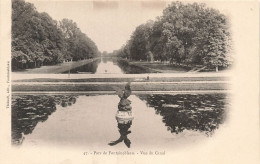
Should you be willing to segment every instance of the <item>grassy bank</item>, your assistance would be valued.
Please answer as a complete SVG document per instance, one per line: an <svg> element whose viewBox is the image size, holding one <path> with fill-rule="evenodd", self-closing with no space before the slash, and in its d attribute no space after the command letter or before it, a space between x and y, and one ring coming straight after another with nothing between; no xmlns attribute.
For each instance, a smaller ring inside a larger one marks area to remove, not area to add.
<svg viewBox="0 0 260 164"><path fill-rule="evenodd" d="M146 69L148 69L151 71L159 73L177 73L194 72L216 72L215 68L208 68L205 66L199 65L195 66L191 66L180 64L173 63L173 64L157 62L149 63L151 62L139 61L127 61L129 64L134 66L139 67ZM219 71L223 71L228 70L220 67L219 67Z"/></svg>
<svg viewBox="0 0 260 164"><path fill-rule="evenodd" d="M191 68L179 66L167 64L161 63L154 63L144 62L140 62L134 61L136 62L129 62L130 64L145 68L161 73L177 73L188 72L190 69Z"/></svg>
<svg viewBox="0 0 260 164"><path fill-rule="evenodd" d="M15 72L18 73L35 74L53 74L62 73L68 71L77 67L83 66L84 65L95 61L99 59L100 58L95 58L93 59L89 59L77 61L68 62L64 63L56 64L58 65L48 66L43 66L39 68L29 69L23 70L25 71Z"/></svg>

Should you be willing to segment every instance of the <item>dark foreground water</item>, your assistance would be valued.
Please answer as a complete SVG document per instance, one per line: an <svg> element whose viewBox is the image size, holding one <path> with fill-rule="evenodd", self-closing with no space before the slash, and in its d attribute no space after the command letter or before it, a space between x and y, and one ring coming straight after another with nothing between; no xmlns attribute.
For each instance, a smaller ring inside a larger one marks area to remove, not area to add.
<svg viewBox="0 0 260 164"><path fill-rule="evenodd" d="M107 144L120 138L120 128L127 128L127 136L131 143L130 147L149 147L153 148L160 147L173 147L179 145L199 142L211 137L218 128L224 123L228 109L229 96L225 94L198 94L194 95L188 94L179 94L175 95L134 95L130 96L131 104L134 115L134 120L126 125L121 125L116 121L115 116L119 99L117 95L35 95L13 95L12 100L12 143L15 145L39 146L50 145L76 146L81 147L98 148L111 147ZM113 147L126 147L125 143L119 143Z"/></svg>

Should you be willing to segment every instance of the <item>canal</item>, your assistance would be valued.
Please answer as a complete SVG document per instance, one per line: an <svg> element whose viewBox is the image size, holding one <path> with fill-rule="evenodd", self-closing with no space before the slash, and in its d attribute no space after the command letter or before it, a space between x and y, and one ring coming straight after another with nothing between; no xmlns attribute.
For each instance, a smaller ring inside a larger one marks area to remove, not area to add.
<svg viewBox="0 0 260 164"><path fill-rule="evenodd" d="M67 71L61 72L65 74L71 73L74 74L133 74L152 73L159 73L148 68L143 67L131 64L129 64L126 60L114 57L108 58L109 57L104 57L87 64L84 65Z"/></svg>
<svg viewBox="0 0 260 164"><path fill-rule="evenodd" d="M129 97L134 118L132 121L123 124L117 121L115 117L120 99L116 94L109 95L103 94L72 94L32 95L28 94L24 95L12 95L12 144L15 146L47 146L45 145L72 147L79 147L87 149L105 149L112 148L116 149L133 148L160 148L164 149L168 148L173 149L178 147L195 145L195 143L202 143L211 138L225 122L230 104L230 96L225 93L197 94L136 94ZM70 71L70 73L112 74L123 74L138 71L135 73L143 73L147 71L140 68L133 68L129 69L127 65L121 63L116 60L102 59ZM117 140L123 132L127 135L127 140L112 146L111 142Z"/></svg>

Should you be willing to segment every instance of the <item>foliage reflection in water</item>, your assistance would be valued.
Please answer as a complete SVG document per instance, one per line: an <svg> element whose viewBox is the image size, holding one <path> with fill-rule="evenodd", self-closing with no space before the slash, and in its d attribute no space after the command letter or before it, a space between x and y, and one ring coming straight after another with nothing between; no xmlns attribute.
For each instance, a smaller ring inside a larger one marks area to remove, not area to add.
<svg viewBox="0 0 260 164"><path fill-rule="evenodd" d="M185 130L192 130L197 131L204 132L209 135L213 133L225 119L226 115L227 98L228 98L226 94L207 94L201 95L180 94L176 95L143 95L137 96L141 99L146 102L149 107L153 107L155 109L155 113L160 115L163 117L162 120L167 128L171 133L175 133L177 134L182 132Z"/></svg>
<svg viewBox="0 0 260 164"><path fill-rule="evenodd" d="M49 118L47 117L56 111L56 105L60 105L63 107L69 106L76 103L76 96L49 96L45 95L37 96L29 95L25 95L23 96L13 96L12 99L12 133L12 143L18 145L22 143L24 138L23 135L26 135L32 133L39 121L40 122L44 122Z"/></svg>
<svg viewBox="0 0 260 164"><path fill-rule="evenodd" d="M156 71L154 71L150 69L143 67L131 64L129 64L126 60L120 59L117 60L118 68L119 66L121 70L126 74L135 74L150 73L159 73Z"/></svg>
<svg viewBox="0 0 260 164"><path fill-rule="evenodd" d="M188 94L179 94L177 95L140 95L132 97L133 98L132 104L134 107L134 113L138 115L136 119L143 119L154 120L157 114L163 117L161 119L162 121L160 127L167 127L169 132L177 135L187 130L190 131L197 131L205 134L209 136L225 121L228 106L229 98L228 94L198 94L194 95ZM84 100L84 105L91 105L87 107L90 111L97 110L93 105L98 102L90 102L96 99L100 100L105 98L109 99L113 97L98 95L97 99L92 95L88 95L88 98L84 96L68 95L22 95L20 96L16 95L12 97L12 142L14 145L18 145L22 144L25 135L31 134L39 122L44 122L58 109L63 109L74 104L81 113L82 114L86 112L86 106L83 106L78 109L77 99L80 98L81 104ZM103 119L108 120L115 120L112 116L115 111L111 110L105 110L107 111L105 115L93 115L94 117L89 117L90 122L95 122L95 120ZM126 137L131 131L129 130L133 121L130 121L122 126L118 123L118 129L121 137L121 135ZM154 108L156 115L149 115L149 117L155 117L153 118L146 118L145 112L146 110L141 107L139 108L134 104L142 102L147 105L149 110ZM135 129L133 132L135 137L130 138L139 138L139 134L135 134ZM167 132L165 128L159 129L166 132ZM73 120L77 120L79 118L72 118ZM100 113L103 110L97 109ZM155 125L152 125L148 128L151 128ZM120 129L123 129L122 134L121 133ZM110 115L108 119L107 113ZM48 126L56 126L52 124ZM100 117L102 118L93 118L95 117ZM116 103L114 106L116 109ZM153 133L151 130L151 136ZM140 102L136 100L141 100ZM159 124L160 121L156 123Z"/></svg>

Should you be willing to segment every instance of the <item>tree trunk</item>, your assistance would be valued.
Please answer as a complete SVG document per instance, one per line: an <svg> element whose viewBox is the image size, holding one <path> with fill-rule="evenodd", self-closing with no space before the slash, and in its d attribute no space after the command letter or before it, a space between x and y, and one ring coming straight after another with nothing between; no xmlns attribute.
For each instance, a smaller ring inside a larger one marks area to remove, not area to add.
<svg viewBox="0 0 260 164"><path fill-rule="evenodd" d="M218 72L218 66L216 66L216 72Z"/></svg>

